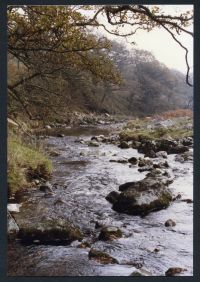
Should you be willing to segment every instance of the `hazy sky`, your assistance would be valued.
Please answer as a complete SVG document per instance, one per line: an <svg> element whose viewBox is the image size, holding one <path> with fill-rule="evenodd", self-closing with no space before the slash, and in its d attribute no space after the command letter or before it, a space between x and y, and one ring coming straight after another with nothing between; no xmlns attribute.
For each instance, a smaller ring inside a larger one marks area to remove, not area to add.
<svg viewBox="0 0 200 282"><path fill-rule="evenodd" d="M134 41L136 43L135 47L138 48L150 51L153 53L156 58L170 68L174 68L184 73L186 72L185 51L172 39L171 35L166 32L163 28L156 29L148 33L149 32L139 30L134 36L129 37L128 41L130 42ZM159 5L166 14L170 14L172 15L179 14L188 10L193 10L193 5ZM177 37L189 50L189 61L192 72L193 62L193 39L191 35L183 34ZM127 43L124 39L106 33L109 39L113 39ZM106 20L101 17L101 21L109 26ZM194 26L189 26L188 30L192 31Z"/></svg>

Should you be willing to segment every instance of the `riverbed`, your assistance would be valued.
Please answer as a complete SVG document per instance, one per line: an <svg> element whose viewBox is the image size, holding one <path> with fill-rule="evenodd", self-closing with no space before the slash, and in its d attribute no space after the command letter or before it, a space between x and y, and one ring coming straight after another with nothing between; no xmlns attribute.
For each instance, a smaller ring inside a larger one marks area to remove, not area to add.
<svg viewBox="0 0 200 282"><path fill-rule="evenodd" d="M112 210L112 206L105 198L111 190L118 191L119 185L129 181L142 180L147 172L138 172L138 167L125 163L110 162L109 160L134 157L144 157L133 148L121 149L115 145L103 143L98 147L91 147L83 142L89 140L92 136L102 134L107 135L111 132L108 125L103 127L87 127L63 129L64 137L58 138L54 132L44 140L45 144L57 151L59 155L52 158L54 168L52 180L55 197L45 198L42 192L35 189L31 190L25 197L26 201L32 200L34 206L49 215L55 214L60 217L70 219L75 225L79 227L84 235L84 240L90 243L93 248L106 252L118 260L119 264L105 265L88 259L89 248L77 248L80 243L76 241L67 246L39 245L23 245L18 241L10 243L8 253L8 276L128 276L138 268L149 272L149 275L158 276L164 276L166 271L171 267L180 267L186 269L181 275L193 276L193 204L176 200L166 209L151 213L144 217L121 214ZM175 161L175 155L169 155L167 160L170 165L169 171L175 178L174 182L169 186L175 196L180 193L183 199L193 199L193 165L191 161L180 163ZM123 231L123 238L105 242L98 240L99 229L95 228L97 222L118 227ZM164 225L167 219L172 219L176 222L176 226L168 228ZM61 198L63 202L55 205ZM116 126L111 130L117 130Z"/></svg>

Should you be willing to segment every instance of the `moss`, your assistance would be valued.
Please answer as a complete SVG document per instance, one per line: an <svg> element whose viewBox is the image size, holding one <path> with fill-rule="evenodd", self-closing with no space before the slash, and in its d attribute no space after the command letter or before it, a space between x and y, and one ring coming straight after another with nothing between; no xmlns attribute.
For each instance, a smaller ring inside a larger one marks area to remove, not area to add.
<svg viewBox="0 0 200 282"><path fill-rule="evenodd" d="M16 136L10 135L8 139L8 180L9 194L13 194L21 188L30 186L30 180L27 176L27 171L31 169L36 170L42 167L45 172L50 176L52 169L52 163L43 152L38 149L22 143L22 141Z"/></svg>

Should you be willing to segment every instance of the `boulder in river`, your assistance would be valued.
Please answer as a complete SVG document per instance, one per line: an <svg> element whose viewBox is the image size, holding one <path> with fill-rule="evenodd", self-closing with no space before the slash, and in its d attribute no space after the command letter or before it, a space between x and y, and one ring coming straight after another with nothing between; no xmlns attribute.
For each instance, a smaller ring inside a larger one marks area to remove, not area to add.
<svg viewBox="0 0 200 282"><path fill-rule="evenodd" d="M91 137L91 141L104 142L104 140L107 138L103 135L98 135L100 136L95 136Z"/></svg>
<svg viewBox="0 0 200 282"><path fill-rule="evenodd" d="M143 166L145 167L141 167L137 170L140 172L148 171L152 171L153 169L153 167L151 166Z"/></svg>
<svg viewBox="0 0 200 282"><path fill-rule="evenodd" d="M134 149L138 149L140 147L141 143L142 142L136 141L132 141L132 148Z"/></svg>
<svg viewBox="0 0 200 282"><path fill-rule="evenodd" d="M37 222L31 223L33 222L26 222L23 226L19 226L20 230L18 235L22 242L27 243L32 243L36 240L43 244L68 244L75 240L82 240L82 235L79 229L75 227L72 223L67 220L66 220L59 218L54 218L56 219L43 217Z"/></svg>
<svg viewBox="0 0 200 282"><path fill-rule="evenodd" d="M151 171L146 174L146 177L156 177L162 174L162 171L161 170L156 168L157 169L153 168Z"/></svg>
<svg viewBox="0 0 200 282"><path fill-rule="evenodd" d="M145 179L135 182L130 182L120 185L119 189L122 191L113 205L113 209L118 212L134 215L144 215L150 212L160 210L168 207L172 199L172 193L168 189L161 179L157 178L150 177L146 177Z"/></svg>
<svg viewBox="0 0 200 282"><path fill-rule="evenodd" d="M114 258L108 254L104 252L94 249L91 249L88 255L89 255L89 259L91 259L103 264L118 264L118 261Z"/></svg>
<svg viewBox="0 0 200 282"><path fill-rule="evenodd" d="M159 158L165 158L166 160L167 156L167 152L165 151L159 151L156 153L156 157Z"/></svg>
<svg viewBox="0 0 200 282"><path fill-rule="evenodd" d="M158 169L165 168L169 168L169 165L167 161L163 162L161 162L153 164L154 169L155 168L160 168Z"/></svg>
<svg viewBox="0 0 200 282"><path fill-rule="evenodd" d="M117 239L122 237L122 232L118 227L112 226L106 226L108 227L103 227L100 233L98 239L99 237L99 240L105 241Z"/></svg>
<svg viewBox="0 0 200 282"><path fill-rule="evenodd" d="M128 159L128 162L134 165L136 165L138 161L136 157L132 157Z"/></svg>
<svg viewBox="0 0 200 282"><path fill-rule="evenodd" d="M176 145L178 146L169 148L168 152L167 150L168 154L179 154L184 153L190 150L189 149L187 146L181 145Z"/></svg>
<svg viewBox="0 0 200 282"><path fill-rule="evenodd" d="M117 203L118 196L119 198L119 193L115 191L111 191L106 197L106 200L111 203L114 204L116 201Z"/></svg>
<svg viewBox="0 0 200 282"><path fill-rule="evenodd" d="M193 138L191 137L186 137L182 139L182 144L185 146L192 146L193 144Z"/></svg>
<svg viewBox="0 0 200 282"><path fill-rule="evenodd" d="M124 141L122 141L119 146L121 149L128 149L129 147L129 146L128 142Z"/></svg>
<svg viewBox="0 0 200 282"><path fill-rule="evenodd" d="M178 141L166 139L161 139L159 140L154 141L148 140L142 140L141 144L138 148L138 151L139 153L148 154L151 150L155 152L156 153L160 151L164 151L168 153L166 154L180 154L189 151L189 149L188 147L181 144Z"/></svg>
<svg viewBox="0 0 200 282"><path fill-rule="evenodd" d="M144 157L155 158L157 157L155 151L153 150L148 150L150 151L146 152Z"/></svg>
<svg viewBox="0 0 200 282"><path fill-rule="evenodd" d="M143 158L139 158L138 166L141 167L148 166L152 166L153 164L152 160L147 159Z"/></svg>

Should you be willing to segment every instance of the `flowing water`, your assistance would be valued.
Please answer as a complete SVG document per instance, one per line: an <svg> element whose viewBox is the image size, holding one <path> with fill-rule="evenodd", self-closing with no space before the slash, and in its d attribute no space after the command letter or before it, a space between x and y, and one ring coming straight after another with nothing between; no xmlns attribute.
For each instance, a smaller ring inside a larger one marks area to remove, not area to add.
<svg viewBox="0 0 200 282"><path fill-rule="evenodd" d="M53 187L57 196L45 199L41 192L35 191L33 197L37 197L48 214L69 218L75 225L80 227L86 241L92 243L92 248L104 251L118 260L120 264L114 265L104 265L88 259L89 249L77 248L78 242L74 242L69 246L34 245L24 246L17 242L10 245L8 255L8 275L45 276L128 276L135 270L138 265L155 276L162 276L171 267L179 267L188 269L180 275L193 276L193 204L179 201L175 201L166 209L151 213L143 218L119 213L112 210L111 205L105 198L110 191L118 191L119 185L129 181L142 180L147 172L139 173L136 166L129 167L129 164L114 163L109 160L114 159L144 156L133 149L121 149L112 144L102 144L98 147L89 147L76 141L78 137L89 141L91 136L110 133L107 129L89 128L65 130L65 137L59 138L55 136L48 137L45 141L48 145L59 151L60 155L52 158L54 166L53 178L52 182L57 184ZM170 167L169 172L175 176L175 180L170 186L174 195L181 194L183 199L193 198L193 167L192 162L179 163L174 160L175 155L169 155L168 160ZM99 233L99 229L95 229L96 220L106 225L113 225L119 227L123 233L123 238L111 241L104 242L96 239ZM171 218L176 222L176 226L171 228L165 227L164 222ZM54 205L55 200L61 198L65 204Z"/></svg>

